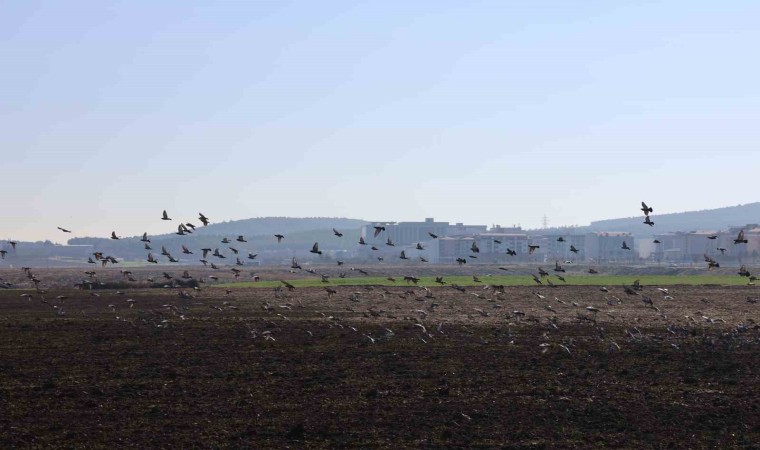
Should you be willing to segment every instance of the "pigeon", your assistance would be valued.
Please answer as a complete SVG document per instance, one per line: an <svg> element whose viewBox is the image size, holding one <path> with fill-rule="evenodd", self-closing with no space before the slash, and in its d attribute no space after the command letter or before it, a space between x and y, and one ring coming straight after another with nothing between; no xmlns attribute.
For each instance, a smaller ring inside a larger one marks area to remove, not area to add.
<svg viewBox="0 0 760 450"><path fill-rule="evenodd" d="M164 210L162 216L161 220L172 220L172 219L168 217L166 210Z"/></svg>
<svg viewBox="0 0 760 450"><path fill-rule="evenodd" d="M57 227L57 229L58 229L65 233L71 233L71 231L67 229L61 227Z"/></svg>
<svg viewBox="0 0 760 450"><path fill-rule="evenodd" d="M312 248L313 249L309 251L312 253L321 255L322 254L322 250L321 252L318 247L318 243L315 242Z"/></svg>
<svg viewBox="0 0 760 450"><path fill-rule="evenodd" d="M642 208L641 209L647 217L651 212L652 214L653 210L652 208L647 206L645 202L642 201L641 204Z"/></svg>
<svg viewBox="0 0 760 450"><path fill-rule="evenodd" d="M199 214L199 219L203 224L204 226L208 226L209 222L209 220L204 214L200 213Z"/></svg>

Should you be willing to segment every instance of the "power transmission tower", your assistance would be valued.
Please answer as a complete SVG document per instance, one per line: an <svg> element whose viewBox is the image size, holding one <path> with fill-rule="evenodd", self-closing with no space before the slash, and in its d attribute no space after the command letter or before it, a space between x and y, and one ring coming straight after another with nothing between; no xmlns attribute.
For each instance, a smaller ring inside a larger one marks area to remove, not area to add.
<svg viewBox="0 0 760 450"><path fill-rule="evenodd" d="M548 218L545 214L542 219L542 224L544 229L547 229L548 227Z"/></svg>

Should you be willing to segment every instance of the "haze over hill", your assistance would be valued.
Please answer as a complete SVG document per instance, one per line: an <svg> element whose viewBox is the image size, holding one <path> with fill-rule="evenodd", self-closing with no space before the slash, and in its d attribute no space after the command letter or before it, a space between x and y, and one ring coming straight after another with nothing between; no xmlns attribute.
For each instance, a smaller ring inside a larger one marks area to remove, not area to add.
<svg viewBox="0 0 760 450"><path fill-rule="evenodd" d="M658 215L655 203L654 207L655 211L651 215L655 225L650 227L643 224L643 215L632 217L602 220L591 222L588 226L574 227L558 227L548 229L553 231L562 232L584 233L595 231L614 231L629 232L637 236L649 236L655 234L679 231L712 230L724 230L732 226L741 226L753 223L760 223L760 202L712 209ZM545 233L546 229L530 230L535 233Z"/></svg>

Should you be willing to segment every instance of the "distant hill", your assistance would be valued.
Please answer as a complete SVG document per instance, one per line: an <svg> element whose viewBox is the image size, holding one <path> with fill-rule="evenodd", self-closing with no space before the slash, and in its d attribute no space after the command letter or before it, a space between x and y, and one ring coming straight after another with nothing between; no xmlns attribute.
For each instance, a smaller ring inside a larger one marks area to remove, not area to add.
<svg viewBox="0 0 760 450"><path fill-rule="evenodd" d="M741 226L753 223L760 223L760 202L720 208L658 215L656 211L650 215L655 224L652 228L643 223L643 215L634 217L601 220L592 222L587 226L564 228L555 228L547 230L531 230L536 233L585 233L597 231L614 231L629 232L637 236L649 236L653 234L680 231L713 230L725 230L731 226Z"/></svg>
<svg viewBox="0 0 760 450"><path fill-rule="evenodd" d="M290 255L307 255L314 242L319 242L322 250L350 250L357 246L361 226L368 222L360 220L341 218L303 218L265 217L217 223L206 227L198 226L192 234L180 236L173 233L149 236L153 255L159 255L163 246L174 256L185 262L191 261L197 262L200 257L202 248L219 248L222 253L228 255L233 263L236 256L245 259L248 253L275 252L279 255L284 252ZM144 260L148 253L138 235L115 240L107 238L91 237L72 238L68 241L68 245L91 246L95 250L121 258L133 260ZM333 235L332 227L345 235L340 239ZM286 238L279 244L274 234L283 234ZM194 254L188 255L182 253L183 244ZM241 234L247 242L240 242L235 239ZM220 241L225 237L230 240L230 244L224 244ZM232 252L233 248L240 252L236 255Z"/></svg>
<svg viewBox="0 0 760 450"><path fill-rule="evenodd" d="M316 230L329 230L335 228L341 231L346 230L357 230L368 221L344 218L325 218L321 217L309 218L267 217L255 218L213 223L206 227L199 226L194 234L201 236L207 235L226 236L240 235L253 236L283 234Z"/></svg>

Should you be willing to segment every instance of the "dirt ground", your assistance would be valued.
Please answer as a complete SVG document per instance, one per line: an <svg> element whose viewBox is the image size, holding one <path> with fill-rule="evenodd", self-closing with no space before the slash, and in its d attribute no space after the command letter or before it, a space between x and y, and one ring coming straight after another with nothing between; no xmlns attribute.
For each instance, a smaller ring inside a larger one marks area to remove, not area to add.
<svg viewBox="0 0 760 450"><path fill-rule="evenodd" d="M502 291L484 284L460 291L450 286L406 287L336 287L332 296L324 289L226 289L203 286L200 291L180 288L79 290L70 288L82 275L35 270L47 292L0 289L0 447L181 447L542 448L758 448L760 439L760 292L756 287L671 286L667 293L648 286L630 295L618 287L605 292L594 286L508 287Z"/></svg>

